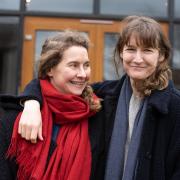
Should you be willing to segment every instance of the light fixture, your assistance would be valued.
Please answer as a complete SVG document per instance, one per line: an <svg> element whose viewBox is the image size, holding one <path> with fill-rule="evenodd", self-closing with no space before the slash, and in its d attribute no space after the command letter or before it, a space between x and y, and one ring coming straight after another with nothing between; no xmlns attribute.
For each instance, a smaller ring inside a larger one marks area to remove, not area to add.
<svg viewBox="0 0 180 180"><path fill-rule="evenodd" d="M30 0L26 0L26 3L30 3L32 1Z"/></svg>

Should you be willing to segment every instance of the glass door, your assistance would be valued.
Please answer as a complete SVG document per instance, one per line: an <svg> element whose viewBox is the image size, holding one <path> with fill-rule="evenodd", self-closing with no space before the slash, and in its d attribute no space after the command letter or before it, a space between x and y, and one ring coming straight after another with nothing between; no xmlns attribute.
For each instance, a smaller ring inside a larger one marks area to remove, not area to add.
<svg viewBox="0 0 180 180"><path fill-rule="evenodd" d="M24 34L23 53L22 66L21 81L21 85L20 89L22 90L28 82L36 76L37 70L37 60L40 54L42 44L45 38L54 33L61 31L65 29L72 29L87 33L90 39L91 43L89 51L89 56L91 64L92 72L90 81L93 82L101 81L103 80L118 79L123 73L122 67L118 68L119 76L117 75L113 60L113 51L117 41L118 37L118 33L121 27L121 21L88 20L84 19L54 18L27 17L26 17L24 25ZM168 34L168 24L162 24L165 33Z"/></svg>
<svg viewBox="0 0 180 180"><path fill-rule="evenodd" d="M87 33L92 43L93 44L94 44L95 40L95 36L94 25L81 24L79 20L73 19L69 19L49 18L48 18L27 17L25 20L24 29L24 35L23 54L21 80L21 91L29 81L35 77L36 77L38 60L40 53L42 44L45 39L49 36L61 31L65 29L72 29L80 31ZM89 50L89 57L93 62L94 56L94 48L92 44ZM92 82L94 78L93 75L93 69L92 67L92 73L91 80Z"/></svg>

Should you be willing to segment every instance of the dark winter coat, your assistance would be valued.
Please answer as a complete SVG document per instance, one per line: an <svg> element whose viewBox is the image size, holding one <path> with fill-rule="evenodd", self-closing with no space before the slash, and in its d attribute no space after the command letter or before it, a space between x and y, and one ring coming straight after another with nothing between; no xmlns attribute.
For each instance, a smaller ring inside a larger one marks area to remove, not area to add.
<svg viewBox="0 0 180 180"><path fill-rule="evenodd" d="M154 91L149 99L142 135L138 156L139 161L136 169L135 180L180 180L180 93L176 90L171 81L168 87L162 91ZM89 131L92 153L92 163L91 180L103 180L105 170L107 154L112 132L118 99L124 78L119 81L108 81L94 85L93 87L97 95L103 99L102 103L103 107L102 110L89 120ZM8 146L10 136L12 129L13 120L7 120L0 121L0 144L5 144L5 150ZM41 101L41 96L37 81L34 81L34 85L30 84L32 88L27 89L24 95L34 96ZM2 165L0 161L0 180L2 176L1 167ZM13 178L5 178L1 180L9 180ZM9 170L6 174L12 173ZM1 124L6 127L1 128ZM5 167L3 171L7 171ZM3 135L4 137L2 142Z"/></svg>
<svg viewBox="0 0 180 180"><path fill-rule="evenodd" d="M149 99L142 134L140 146L138 154L139 159L138 164L135 171L134 180L180 180L180 92L174 88L173 84L174 83L170 82L168 87L164 90L160 91L154 91ZM102 96L104 100L103 105L103 118L106 123L105 130L105 157L106 157L112 132L113 124L115 117L116 109L119 95L124 79L123 77L120 81L111 81L102 83L95 86L100 88L96 90L97 95Z"/></svg>
<svg viewBox="0 0 180 180"><path fill-rule="evenodd" d="M19 112L23 110L23 108L20 104L20 99L25 97L21 96L21 98L17 97L9 96L1 96L0 99L1 112L0 117L0 180L15 180L16 178L17 171L18 167L15 161L15 158L10 160L6 158L6 153L8 149L11 139L13 128L14 123L17 116ZM104 133L103 124L104 124L103 119L99 118L97 122L96 119L93 118L89 120L89 132L91 145L92 157L92 161L91 180L99 180L103 178L99 177L102 175L102 170L100 169L104 169L104 152L103 154L104 148L103 142L104 137ZM53 138L51 141L48 160L52 154L56 146L56 142Z"/></svg>

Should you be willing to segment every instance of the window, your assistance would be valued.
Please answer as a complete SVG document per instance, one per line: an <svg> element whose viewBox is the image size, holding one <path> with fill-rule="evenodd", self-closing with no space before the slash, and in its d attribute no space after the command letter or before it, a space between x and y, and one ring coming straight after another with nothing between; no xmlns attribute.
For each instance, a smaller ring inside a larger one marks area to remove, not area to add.
<svg viewBox="0 0 180 180"><path fill-rule="evenodd" d="M101 10L100 8L100 13L103 14L122 15L146 15L157 17L155 16L162 17L167 17L167 0L152 0L148 1L140 0L101 0L100 4ZM176 0L178 1L180 0Z"/></svg>
<svg viewBox="0 0 180 180"><path fill-rule="evenodd" d="M49 37L54 35L58 32L56 31L36 31L36 36L35 49L35 53L34 62L35 60L34 67L34 77L37 77L39 62L39 60L41 52L42 46L47 37Z"/></svg>
<svg viewBox="0 0 180 180"><path fill-rule="evenodd" d="M0 17L0 27L1 25L0 32L0 60L1 58L0 65L0 93L10 93L15 94L17 93L18 79L18 69L20 65L18 61L18 41L19 37L18 36L19 22L19 18L15 17Z"/></svg>
<svg viewBox="0 0 180 180"><path fill-rule="evenodd" d="M175 3L174 1L175 7L174 5L175 9L174 7L175 11L174 14L175 12L175 17L179 17L180 19L180 1L179 0L175 0Z"/></svg>
<svg viewBox="0 0 180 180"><path fill-rule="evenodd" d="M20 8L20 0L1 0L0 5L0 9L5 10L19 10Z"/></svg>
<svg viewBox="0 0 180 180"><path fill-rule="evenodd" d="M174 41L173 56L173 63L172 65L174 69L180 69L180 23L179 25L175 25L174 30Z"/></svg>
<svg viewBox="0 0 180 180"><path fill-rule="evenodd" d="M74 13L92 13L93 11L93 0L32 0L28 3L27 4L27 10L30 11L40 11L57 12Z"/></svg>
<svg viewBox="0 0 180 180"><path fill-rule="evenodd" d="M116 69L114 61L114 50L119 36L118 33L105 33L104 40L104 78L102 79L106 80L110 80L119 79L119 77L121 77L123 73L123 69L121 65L122 64L118 64L118 72L117 74Z"/></svg>

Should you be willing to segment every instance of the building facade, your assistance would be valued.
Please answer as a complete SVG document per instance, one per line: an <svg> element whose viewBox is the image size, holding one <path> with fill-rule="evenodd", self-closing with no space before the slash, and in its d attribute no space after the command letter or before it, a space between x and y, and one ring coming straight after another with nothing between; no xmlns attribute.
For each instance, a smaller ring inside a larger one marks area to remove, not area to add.
<svg viewBox="0 0 180 180"><path fill-rule="evenodd" d="M180 1L178 0L123 0L38 0L1 0L0 7L0 89L0 93L6 93L17 94L22 91L25 86L32 78L36 77L37 72L38 60L40 53L42 44L45 38L64 29L73 29L87 33L91 41L91 46L89 52L91 62L92 72L91 82L104 80L105 79L117 79L119 78L114 67L113 60L113 52L121 25L121 19L128 15L145 15L155 18L162 26L164 32L170 39L172 46L172 56L170 64L173 70L173 79L177 88L180 88ZM119 72L120 77L122 74L122 70L120 67Z"/></svg>

